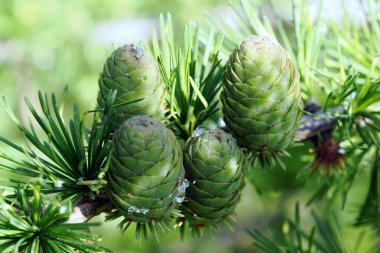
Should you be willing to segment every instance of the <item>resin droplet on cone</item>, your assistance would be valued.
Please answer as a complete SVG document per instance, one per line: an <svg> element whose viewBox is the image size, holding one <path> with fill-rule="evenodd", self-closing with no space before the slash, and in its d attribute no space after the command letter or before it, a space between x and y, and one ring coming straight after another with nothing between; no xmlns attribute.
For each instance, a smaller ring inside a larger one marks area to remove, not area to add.
<svg viewBox="0 0 380 253"><path fill-rule="evenodd" d="M280 153L291 144L299 121L302 104L299 79L299 74L290 58L282 47L268 37L262 36L252 36L240 43L230 56L226 66L226 72L222 82L223 88L221 98L225 123L230 128L240 144L257 154L265 156L271 156Z"/></svg>
<svg viewBox="0 0 380 253"><path fill-rule="evenodd" d="M147 115L156 118L162 118L164 110L164 87L161 76L154 58L145 52L141 47L133 45L124 45L113 52L111 56L107 59L99 79L99 86L98 103L100 107L104 107L105 102L110 90L117 90L117 96L115 101L115 105L122 105L115 108L116 118L112 129L115 129L125 120L133 116L140 115Z"/></svg>

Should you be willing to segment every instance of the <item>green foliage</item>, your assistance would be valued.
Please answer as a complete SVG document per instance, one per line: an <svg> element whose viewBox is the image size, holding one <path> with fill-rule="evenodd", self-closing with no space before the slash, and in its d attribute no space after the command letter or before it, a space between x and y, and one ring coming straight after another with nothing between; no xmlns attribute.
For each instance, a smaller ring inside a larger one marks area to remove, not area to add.
<svg viewBox="0 0 380 253"><path fill-rule="evenodd" d="M350 75L343 81L335 79L331 76L328 76L331 84L326 90L330 91L326 100L325 107L326 108L332 105L339 106L343 108L342 112L334 112L330 114L330 118L336 118L343 138L350 142L353 147L366 150L373 145L380 147L379 137L380 125L380 118L379 114L380 110L379 106L380 86L380 79L374 80L370 80L361 85L360 79L361 75L355 74L357 75Z"/></svg>
<svg viewBox="0 0 380 253"><path fill-rule="evenodd" d="M199 33L199 25L192 23L186 26L183 35L184 42L183 47L177 47L174 42L174 32L170 13L165 20L162 15L160 19L160 38L154 33L152 41L152 51L158 61L163 78L167 88L167 96L166 100L168 106L167 119L169 127L174 131L176 135L186 141L193 131L218 111L218 102L219 92L221 88L220 83L224 69L218 56L222 41L222 36L211 34L202 45Z"/></svg>
<svg viewBox="0 0 380 253"><path fill-rule="evenodd" d="M315 235L316 229L314 226L309 233L305 233L301 230L300 211L298 203L297 202L295 213L295 220L293 224L291 221L284 221L282 228L280 233L276 231L272 234L273 239L265 236L257 230L252 230L248 232L254 240L254 245L258 248L263 252L270 253L280 253L284 252L301 253L310 253L314 251Z"/></svg>
<svg viewBox="0 0 380 253"><path fill-rule="evenodd" d="M94 244L99 241L100 237L83 232L96 224L87 223L81 224L73 224L67 223L71 214L71 208L66 206L61 206L55 203L46 201L40 191L39 186L34 186L32 189L32 195L28 197L26 189L18 189L15 199L6 199L0 198L0 251L5 253L18 252L32 253L41 252L58 252L73 253L78 251L85 252L107 252L109 251ZM11 201L11 205L6 203Z"/></svg>
<svg viewBox="0 0 380 253"><path fill-rule="evenodd" d="M324 196L329 191L335 188L334 195L341 190L345 200L348 193L351 188L358 173L362 168L361 164L365 161L372 148L379 148L380 127L380 119L378 103L380 80L371 80L361 85L361 79L362 75L357 74L349 75L343 82L330 75L323 74L325 78L329 80L323 87L328 94L324 107L326 113L320 117L327 119L333 119L337 121L338 130L336 135L345 151L346 160L344 164L344 171L335 173L334 177L329 178L325 183L321 184L309 203ZM333 106L335 110L327 110ZM317 118L321 115L315 115Z"/></svg>
<svg viewBox="0 0 380 253"><path fill-rule="evenodd" d="M317 215L315 212L312 212L313 222L316 225L313 225L309 232L305 232L301 220L301 212L299 204L297 202L295 209L295 217L294 221L288 220L284 221L280 232L278 231L272 231L272 236L268 237L257 230L253 230L249 232L253 239L255 246L265 253L321 253L351 253L358 252L361 248L361 243L364 237L359 237L354 243L349 244L346 236L344 232L343 225L336 211L327 210L326 214L322 216ZM370 252L376 252L375 248L372 249L375 251L367 251Z"/></svg>
<svg viewBox="0 0 380 253"><path fill-rule="evenodd" d="M371 225L377 232L377 234L380 234L380 151L377 147L374 152L374 156L371 175L371 181L368 190L367 196L358 216L355 225L358 226L367 225Z"/></svg>
<svg viewBox="0 0 380 253"><path fill-rule="evenodd" d="M331 21L327 23L331 29L332 33L327 40L326 47L324 52L327 56L325 60L325 67L330 69L334 72L342 79L346 79L345 68L350 67L361 74L360 83L368 82L372 79L377 79L380 75L380 53L380 20L378 15L379 11L379 2L376 0L367 0L365 1L357 1L357 7L360 12L360 17L355 15L350 15L348 5L342 2L342 9L344 13L342 21L338 23Z"/></svg>
<svg viewBox="0 0 380 253"><path fill-rule="evenodd" d="M4 153L0 153L2 160L1 169L25 176L28 180L8 180L15 187L19 187L19 185L28 184L30 179L36 179L43 182L43 193L57 193L62 199L71 199L74 204L78 203L86 193L91 198L95 198L96 193L104 184L103 176L105 164L110 148L109 134L112 120L114 116L111 110L116 93L109 94L103 114L103 120L99 124L98 119L95 115L90 131L86 129L84 120L79 112L78 106L74 104L74 115L67 125L62 116L63 104L59 107L55 94L51 94L51 102L47 95L43 96L39 91L39 101L42 113L40 115L27 97L25 101L35 121L45 135L45 140L36 129L32 120L29 120L29 129L21 123L7 105L7 112L13 121L25 137L26 142L25 146L16 144L5 138L0 136L1 141L21 154L25 158L18 158Z"/></svg>

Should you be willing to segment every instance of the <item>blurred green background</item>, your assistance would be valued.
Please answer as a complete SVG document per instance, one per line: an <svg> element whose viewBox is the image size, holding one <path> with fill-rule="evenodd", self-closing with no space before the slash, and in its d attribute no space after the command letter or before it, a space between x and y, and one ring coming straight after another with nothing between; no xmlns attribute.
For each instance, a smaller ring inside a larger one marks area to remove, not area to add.
<svg viewBox="0 0 380 253"><path fill-rule="evenodd" d="M5 97L8 103L26 123L28 115L23 99L26 94L33 102L37 99L37 90L61 94L66 84L70 87L67 105L71 106L74 101L78 103L82 111L89 110L95 106L97 91L97 79L106 58L114 49L122 44L149 40L153 28L157 27L159 14L163 12L172 12L175 28L180 29L190 20L198 20L204 24L204 11L208 11L215 15L219 15L219 11L226 8L227 0L162 0L158 1L146 0L82 0L61 0L0 0L0 95ZM136 241L132 228L124 235L119 234L116 222L106 223L96 228L92 231L103 236L102 245L111 249L114 253L135 252L216 252L220 253L237 252L256 252L246 229L256 228L262 230L269 226L281 226L282 219L286 216L292 217L295 200L304 201L308 196L308 190L286 192L279 197L278 192L274 192L265 197L260 197L251 184L247 183L240 203L237 209L235 231L221 230L214 238L192 239L189 235L182 242L177 230L161 237L159 244L152 239L141 245ZM2 102L0 108L0 134L18 143L22 141L11 121L6 114ZM365 187L359 187L355 192L354 199L362 199L365 193ZM284 174L281 179L286 186L289 174ZM270 184L278 185L281 191L281 182L270 180ZM290 9L289 1L277 1ZM100 222L105 218L101 216L93 219ZM266 181L261 181L260 184L270 188ZM354 237L358 236L358 232L349 234ZM305 216L309 216L309 211L303 212ZM292 169L299 169L296 164ZM312 189L312 185L305 187Z"/></svg>

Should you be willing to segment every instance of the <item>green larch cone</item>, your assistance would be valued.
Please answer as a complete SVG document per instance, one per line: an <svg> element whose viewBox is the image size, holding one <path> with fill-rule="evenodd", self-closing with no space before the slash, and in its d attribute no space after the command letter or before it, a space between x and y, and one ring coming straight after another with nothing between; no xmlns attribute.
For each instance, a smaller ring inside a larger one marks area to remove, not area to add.
<svg viewBox="0 0 380 253"><path fill-rule="evenodd" d="M221 130L208 130L201 127L198 127L186 143L185 154L185 177L191 183L186 192L186 200L182 206L182 211L190 226L202 228L205 227L214 227L227 218L232 214L239 200L244 183L243 156L236 143L235 139L229 134Z"/></svg>
<svg viewBox="0 0 380 253"><path fill-rule="evenodd" d="M110 198L112 202L117 208L120 213L128 219L140 223L159 222L169 218L177 202L178 197L181 198L186 187L183 187L184 175L182 154L179 146L172 131L166 128L161 122L146 116L136 116L125 121L115 133L112 141L113 149L109 169L107 173L107 178Z"/></svg>
<svg viewBox="0 0 380 253"><path fill-rule="evenodd" d="M292 142L301 114L299 108L303 108L300 90L299 74L290 58L282 47L267 36L252 36L240 43L230 56L226 66L226 72L222 82L223 88L221 98L224 120L227 125L237 139L239 144L249 149L254 155L265 156L275 156L282 153Z"/></svg>
<svg viewBox="0 0 380 253"><path fill-rule="evenodd" d="M140 115L147 115L155 118L159 118L163 117L164 111L164 87L158 67L154 58L150 55L143 51L141 47L133 45L125 45L115 50L105 63L103 71L100 76L99 81L98 105L103 109L108 93L112 90L117 90L117 96L115 102L115 106L116 118L112 129L115 129L127 119L133 116Z"/></svg>

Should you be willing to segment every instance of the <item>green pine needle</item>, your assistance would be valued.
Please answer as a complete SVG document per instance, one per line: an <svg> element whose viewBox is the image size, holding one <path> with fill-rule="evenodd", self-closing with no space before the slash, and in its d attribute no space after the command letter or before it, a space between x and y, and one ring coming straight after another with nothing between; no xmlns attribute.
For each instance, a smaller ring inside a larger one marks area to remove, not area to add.
<svg viewBox="0 0 380 253"><path fill-rule="evenodd" d="M178 47L174 42L174 36L173 27L170 14L168 14L166 20L162 15L160 21L160 37L153 33L152 48L154 56L158 59L158 63L165 83L167 88L167 96L166 100L168 107L167 118L168 124L176 134L179 137L186 141L193 131L200 125L215 114L219 109L218 101L221 87L220 83L224 69L221 64L218 54L223 39L220 34L211 34L204 43L205 47L201 41L198 25L193 23L188 24L185 28L184 35L184 43L183 47Z"/></svg>
<svg viewBox="0 0 380 253"><path fill-rule="evenodd" d="M343 0L342 7L344 13L342 22L338 24L333 21L327 22L333 33L328 38L326 42L326 48L325 53L326 55L325 66L335 72L339 78L344 79L347 77L346 70L351 67L361 74L360 83L367 82L380 76L380 60L379 56L380 48L380 20L378 16L379 8L379 4L377 0L357 1L358 7L364 14L362 20L348 13L348 9Z"/></svg>
<svg viewBox="0 0 380 253"><path fill-rule="evenodd" d="M313 212L312 213L313 220L315 224L310 230L310 232L306 232L302 229L301 218L300 216L301 212L299 204L297 202L295 210L295 217L294 221L284 221L281 231L273 230L270 231L271 236L266 236L257 230L248 231L254 241L254 245L263 252L268 253L334 253L356 253L363 237L359 237L355 243L356 247L356 251L351 247L345 239L345 236L341 221L336 211L328 209L324 215L320 216Z"/></svg>
<svg viewBox="0 0 380 253"><path fill-rule="evenodd" d="M64 207L56 204L45 201L43 196L40 191L39 186L34 186L31 190L34 194L30 197L28 197L25 190L19 189L17 193L17 198L11 200L12 204L8 204L5 199L0 198L0 251L5 253L22 252L28 253L43 252L59 252L74 253L78 251L85 252L110 252L106 249L98 246L94 243L100 241L100 237L83 232L96 224L85 223L81 224L71 224L67 223L71 213L71 208L64 209Z"/></svg>
<svg viewBox="0 0 380 253"><path fill-rule="evenodd" d="M376 149L374 153L374 158L371 175L371 180L366 199L361 209L356 221L355 225L357 226L366 225L370 225L376 230L377 234L380 234L380 149Z"/></svg>
<svg viewBox="0 0 380 253"><path fill-rule="evenodd" d="M103 179L106 161L110 148L109 136L111 123L113 119L112 107L116 92L109 95L107 103L103 113L103 121L99 123L99 116L94 115L93 122L89 132L85 126L84 116L80 115L78 105L74 105L73 117L67 124L64 120L54 92L50 99L39 91L39 102L42 112L37 111L28 98L24 99L39 129L37 130L35 123L30 119L28 128L21 123L6 103L6 109L10 117L24 136L26 141L25 145L18 145L1 136L0 141L17 151L23 158L12 156L0 151L0 169L21 175L32 180L37 180L43 183L43 193L57 193L63 200L70 198L75 204L85 194L92 199L100 188L104 186L105 181ZM9 178L8 185L19 187L20 182L14 182Z"/></svg>

